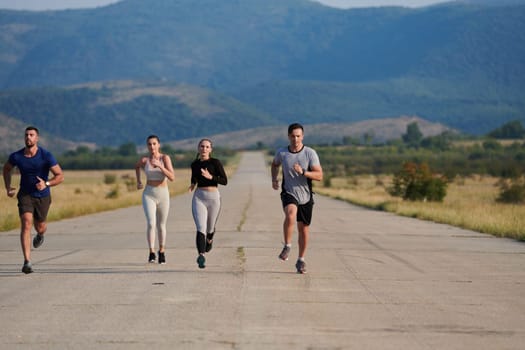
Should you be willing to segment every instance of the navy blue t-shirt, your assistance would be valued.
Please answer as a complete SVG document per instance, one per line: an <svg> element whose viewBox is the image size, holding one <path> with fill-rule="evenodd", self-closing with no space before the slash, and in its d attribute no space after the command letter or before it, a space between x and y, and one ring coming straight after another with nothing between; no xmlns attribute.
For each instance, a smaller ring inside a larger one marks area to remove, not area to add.
<svg viewBox="0 0 525 350"><path fill-rule="evenodd" d="M48 151L41 147L38 147L37 153L32 157L28 157L24 156L24 149L22 149L13 153L9 156L8 162L19 169L21 175L20 184L20 192L39 198L50 196L50 190L48 186L44 190L40 191L36 188L36 185L39 181L36 176L41 178L45 181L47 181L49 176L50 168L58 164L58 163L54 156Z"/></svg>

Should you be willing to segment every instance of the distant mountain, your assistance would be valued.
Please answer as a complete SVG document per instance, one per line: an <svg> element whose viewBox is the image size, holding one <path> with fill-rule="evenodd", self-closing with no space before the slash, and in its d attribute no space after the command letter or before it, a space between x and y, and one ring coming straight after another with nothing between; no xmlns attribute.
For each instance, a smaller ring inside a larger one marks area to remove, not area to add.
<svg viewBox="0 0 525 350"><path fill-rule="evenodd" d="M26 89L0 92L0 111L26 124L41 126L49 133L77 142L90 142L100 145L114 146L129 142L143 144L146 137L150 134L156 134L164 140L182 139L209 133L210 129L216 133L274 124L278 122L270 116L227 96L202 88L193 86L164 84L145 82L122 81L118 82L92 83L63 88L55 87Z"/></svg>
<svg viewBox="0 0 525 350"><path fill-rule="evenodd" d="M332 123L308 124L304 125L305 131L305 144L327 145L336 144L342 144L344 138L350 138L363 142L366 134L372 143L382 143L392 140L400 139L407 129L407 125L411 123L417 123L420 130L425 137L438 135L446 131L457 132L439 123L432 123L417 117L404 116L397 118L389 118L363 121L352 123ZM210 135L206 135L213 140L214 144L223 147L235 149L252 149L263 146L273 148L285 146L289 142L287 138L287 125L279 125L277 126L264 127ZM195 148L199 138L192 138L168 143L176 149L190 150Z"/></svg>
<svg viewBox="0 0 525 350"><path fill-rule="evenodd" d="M315 123L353 122L362 120L411 115L442 123L469 133L484 133L510 120L525 120L525 1L462 1L415 9L388 7L340 10L307 0L124 0L110 6L87 10L30 12L0 10L0 86L4 89L0 97L0 112L21 120L35 119L57 135L80 141L114 144L123 140L139 140L145 131L162 127L173 140L201 135L214 128L217 133L286 123L291 120ZM101 104L104 93L119 94L112 88L70 88L71 85L126 80L153 84L159 90L185 87L195 92L197 100L202 92L220 102L221 113L199 113L169 93L135 95L121 103ZM92 133L90 125L98 126L98 132Z"/></svg>
<svg viewBox="0 0 525 350"><path fill-rule="evenodd" d="M0 155L7 155L24 147L24 131L27 126L31 125L9 117L0 113ZM61 154L65 151L75 149L79 146L87 146L91 148L95 148L96 144L84 143L77 143L54 135L44 130L40 130L39 144L43 147L51 151L57 155ZM0 159L0 164L4 163L6 158Z"/></svg>
<svg viewBox="0 0 525 350"><path fill-rule="evenodd" d="M13 87L67 85L92 81L132 79L164 79L231 91L271 80L311 80L356 82L413 76L454 79L487 78L497 83L524 85L525 66L521 63L524 56L525 6L480 7L453 4L417 9L393 7L346 10L333 9L307 0L148 0L125 0L110 6L89 10L38 12L0 11L1 37L0 86Z"/></svg>
<svg viewBox="0 0 525 350"><path fill-rule="evenodd" d="M525 4L525 0L456 0L457 3L473 5L478 5L485 6L487 5L492 6L496 6L517 5L521 5Z"/></svg>

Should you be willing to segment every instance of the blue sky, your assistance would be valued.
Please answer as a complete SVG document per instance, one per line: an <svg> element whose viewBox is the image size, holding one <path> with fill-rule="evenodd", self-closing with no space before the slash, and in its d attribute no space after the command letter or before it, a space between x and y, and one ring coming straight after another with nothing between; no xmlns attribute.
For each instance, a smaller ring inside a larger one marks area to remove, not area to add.
<svg viewBox="0 0 525 350"><path fill-rule="evenodd" d="M85 8L101 6L116 2L118 0L0 0L0 8L38 10L54 9L77 8ZM389 6L396 6L419 7L444 2L444 0L315 0L330 6L345 8L358 7Z"/></svg>

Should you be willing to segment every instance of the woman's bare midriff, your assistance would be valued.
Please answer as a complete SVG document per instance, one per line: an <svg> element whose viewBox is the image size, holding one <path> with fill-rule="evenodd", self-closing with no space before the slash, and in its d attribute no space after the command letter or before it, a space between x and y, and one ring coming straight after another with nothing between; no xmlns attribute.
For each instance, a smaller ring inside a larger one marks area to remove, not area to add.
<svg viewBox="0 0 525 350"><path fill-rule="evenodd" d="M199 189L207 191L217 191L218 189L218 187L213 186L210 186L206 187L198 187Z"/></svg>
<svg viewBox="0 0 525 350"><path fill-rule="evenodd" d="M157 187L162 187L167 186L167 181L165 180L160 181L148 180L147 183L148 186Z"/></svg>

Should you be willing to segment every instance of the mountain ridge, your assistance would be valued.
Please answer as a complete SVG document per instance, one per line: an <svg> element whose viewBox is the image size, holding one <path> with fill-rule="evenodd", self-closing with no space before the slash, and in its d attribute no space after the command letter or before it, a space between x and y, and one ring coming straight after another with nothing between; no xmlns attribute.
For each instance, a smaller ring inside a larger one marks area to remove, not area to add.
<svg viewBox="0 0 525 350"><path fill-rule="evenodd" d="M125 0L109 6L88 10L32 12L22 11L0 11L0 87L0 112L25 122L34 120L61 137L75 137L74 142L94 142L102 145L141 139L144 131L169 125L181 131L169 136L173 140L198 136L213 128L217 133L270 125L281 125L298 119L307 124L329 122L350 122L404 115L415 115L468 133L482 134L510 120L525 120L525 10L524 1L510 5L481 5L456 2L414 9L395 7L352 9L336 9L305 0L203 0L198 2L187 0ZM139 81L143 88L116 104L117 89L108 85L110 81ZM85 84L107 84L98 92L86 85L83 89L71 87ZM165 92L174 87L186 86L186 95ZM96 131L92 125L111 121L111 127ZM91 103L94 94L98 97L98 105ZM103 93L111 95L104 105Z"/></svg>

